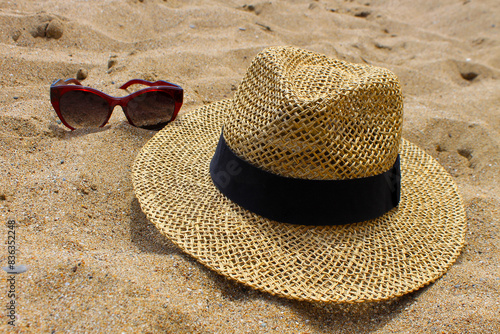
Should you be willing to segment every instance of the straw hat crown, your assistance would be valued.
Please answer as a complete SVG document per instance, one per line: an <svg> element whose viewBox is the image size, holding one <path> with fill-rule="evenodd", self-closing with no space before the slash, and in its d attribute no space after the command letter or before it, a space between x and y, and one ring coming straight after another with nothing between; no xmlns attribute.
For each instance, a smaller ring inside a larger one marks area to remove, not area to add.
<svg viewBox="0 0 500 334"><path fill-rule="evenodd" d="M388 70L368 65L354 64L330 58L320 54L292 47L267 48L257 56L250 66L235 95L233 107L224 123L223 137L233 152L248 162L269 172L287 177L307 179L353 179L381 174L392 167L398 155L402 128L403 102L400 85L396 76Z"/></svg>

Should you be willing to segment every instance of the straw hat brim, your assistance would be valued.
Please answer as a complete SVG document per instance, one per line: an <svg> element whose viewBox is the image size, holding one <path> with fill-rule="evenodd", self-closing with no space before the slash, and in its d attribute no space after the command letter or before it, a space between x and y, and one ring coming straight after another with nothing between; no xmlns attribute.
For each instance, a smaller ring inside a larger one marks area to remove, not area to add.
<svg viewBox="0 0 500 334"><path fill-rule="evenodd" d="M148 218L168 238L184 251L212 270L246 285L276 295L300 300L349 303L384 300L414 291L438 279L454 263L464 244L466 225L463 204L456 186L451 177L437 161L413 144L403 139L400 150L401 164L401 200L399 206L377 219L360 223L337 226L312 226L292 225L271 221L244 209L222 195L212 182L209 172L209 165L218 142L224 120L232 105L232 100L224 100L200 108L184 115L158 133L142 148L133 166L132 177L137 199Z"/></svg>

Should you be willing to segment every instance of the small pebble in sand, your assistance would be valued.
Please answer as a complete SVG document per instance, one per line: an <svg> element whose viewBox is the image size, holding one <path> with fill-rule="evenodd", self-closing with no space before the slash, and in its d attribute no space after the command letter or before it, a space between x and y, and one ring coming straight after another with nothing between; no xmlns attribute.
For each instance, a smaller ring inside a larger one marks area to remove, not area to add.
<svg viewBox="0 0 500 334"><path fill-rule="evenodd" d="M86 79L88 75L88 71L86 69L82 68L80 68L77 72L76 76L77 80L82 80Z"/></svg>
<svg viewBox="0 0 500 334"><path fill-rule="evenodd" d="M107 63L108 70L109 69L115 65L117 64L116 55L112 55L108 61L108 65Z"/></svg>
<svg viewBox="0 0 500 334"><path fill-rule="evenodd" d="M46 31L48 24L47 22L43 22L32 28L30 32L33 37L45 37L46 35Z"/></svg>
<svg viewBox="0 0 500 334"><path fill-rule="evenodd" d="M462 78L468 81L471 81L475 79L479 74L474 72L463 72L465 73L461 73Z"/></svg>
<svg viewBox="0 0 500 334"><path fill-rule="evenodd" d="M46 36L47 38L51 38L58 39L62 37L63 33L63 27L62 22L56 19L50 21L46 29Z"/></svg>
<svg viewBox="0 0 500 334"><path fill-rule="evenodd" d="M370 11L362 11L354 13L354 15L355 17L364 18L368 17L371 13Z"/></svg>
<svg viewBox="0 0 500 334"><path fill-rule="evenodd" d="M15 30L15 31L11 33L11 37L15 42L19 39L21 35L21 31L19 30Z"/></svg>
<svg viewBox="0 0 500 334"><path fill-rule="evenodd" d="M112 67L117 64L117 61L113 59L109 59L111 60L108 60L108 65L107 63L108 69Z"/></svg>

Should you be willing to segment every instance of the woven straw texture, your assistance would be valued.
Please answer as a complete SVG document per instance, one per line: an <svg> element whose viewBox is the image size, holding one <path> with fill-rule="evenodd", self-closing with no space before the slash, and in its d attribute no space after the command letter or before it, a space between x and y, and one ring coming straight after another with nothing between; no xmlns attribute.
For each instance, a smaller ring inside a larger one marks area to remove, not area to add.
<svg viewBox="0 0 500 334"><path fill-rule="evenodd" d="M372 66L352 64L312 52L291 47L269 48L258 54L247 71L235 95L233 108L224 123L224 137L229 147L243 159L267 171L284 176L307 179L348 179L379 175L392 167L398 154L402 124L403 102L399 82L396 76L388 70Z"/></svg>
<svg viewBox="0 0 500 334"><path fill-rule="evenodd" d="M292 48L278 48L265 50L252 63L233 100L226 100L205 106L183 116L158 133L143 147L134 164L132 174L136 195L144 212L163 234L185 251L216 272L254 288L291 299L328 302L349 303L384 300L414 291L436 280L453 264L464 244L466 223L463 204L451 176L431 157L416 146L401 138L402 99L397 79L389 71L331 60L323 56ZM239 155L259 167L281 175L313 179L342 179L379 174L390 168L399 151L401 159L401 201L398 207L375 220L339 226L314 226L292 225L275 222L243 209L221 194L213 184L208 170L223 126L227 144ZM261 84L268 88L259 91Z"/></svg>
<svg viewBox="0 0 500 334"><path fill-rule="evenodd" d="M465 230L465 213L456 186L449 175L435 160L413 144L403 140L401 149L402 187L401 202L397 208L376 220L351 225L318 227L282 224L265 219L241 208L223 196L214 186L209 174L209 163L215 151L223 122L232 106L232 101L227 100L204 107L182 117L152 138L143 148L133 165L133 182L137 197L144 212L163 234L185 251L213 270L251 287L293 299L330 302L356 302L382 300L412 292L437 279L452 265L464 244Z"/></svg>

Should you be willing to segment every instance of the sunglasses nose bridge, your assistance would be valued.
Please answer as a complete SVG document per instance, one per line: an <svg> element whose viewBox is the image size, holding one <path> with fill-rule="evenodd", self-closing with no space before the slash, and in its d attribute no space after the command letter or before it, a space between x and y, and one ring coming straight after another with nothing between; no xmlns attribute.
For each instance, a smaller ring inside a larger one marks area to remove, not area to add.
<svg viewBox="0 0 500 334"><path fill-rule="evenodd" d="M113 108L118 105L119 105L124 111L130 99L129 96L123 96L125 97L120 97L115 99L113 102Z"/></svg>
<svg viewBox="0 0 500 334"><path fill-rule="evenodd" d="M123 108L123 103L124 105L122 98L115 98L114 96L114 98L108 101L109 105L110 105L111 109L113 109L118 105L122 106Z"/></svg>

